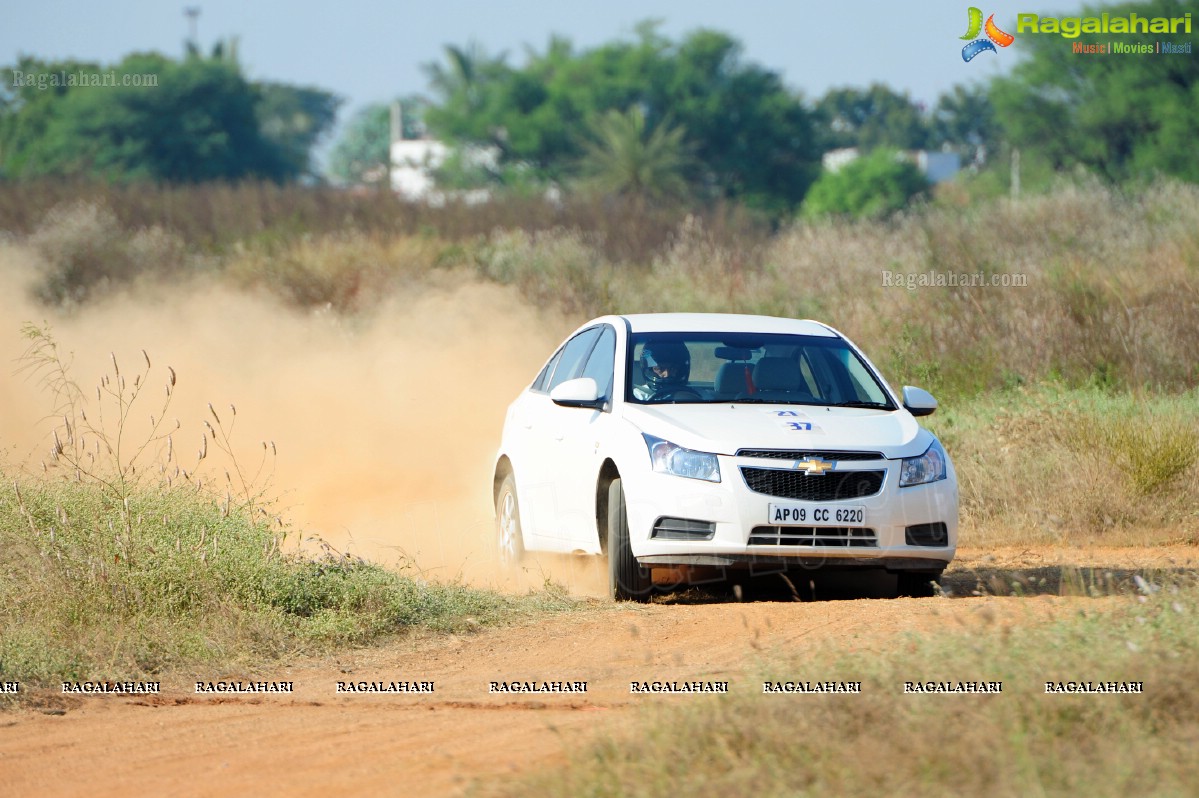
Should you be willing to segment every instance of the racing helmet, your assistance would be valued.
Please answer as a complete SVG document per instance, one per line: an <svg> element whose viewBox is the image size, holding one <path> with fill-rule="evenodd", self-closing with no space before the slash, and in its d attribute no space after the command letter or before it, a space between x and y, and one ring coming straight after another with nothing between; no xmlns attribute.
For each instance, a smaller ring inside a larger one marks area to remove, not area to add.
<svg viewBox="0 0 1199 798"><path fill-rule="evenodd" d="M673 341L652 341L645 344L641 352L639 362L645 384L654 391L685 385L689 378L691 361L689 351L684 343Z"/></svg>

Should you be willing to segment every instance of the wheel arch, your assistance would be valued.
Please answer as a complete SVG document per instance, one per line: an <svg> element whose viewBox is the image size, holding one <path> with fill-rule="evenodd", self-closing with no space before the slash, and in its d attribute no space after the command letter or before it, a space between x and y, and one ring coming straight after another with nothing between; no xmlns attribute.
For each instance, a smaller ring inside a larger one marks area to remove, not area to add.
<svg viewBox="0 0 1199 798"><path fill-rule="evenodd" d="M596 484L596 532L601 553L607 555L609 488L613 480L621 476L614 461L610 457L605 459L601 466Z"/></svg>
<svg viewBox="0 0 1199 798"><path fill-rule="evenodd" d="M492 505L494 506L498 500L499 496L499 491L506 476L515 474L511 462L506 455L502 455L497 462L494 473L493 480Z"/></svg>

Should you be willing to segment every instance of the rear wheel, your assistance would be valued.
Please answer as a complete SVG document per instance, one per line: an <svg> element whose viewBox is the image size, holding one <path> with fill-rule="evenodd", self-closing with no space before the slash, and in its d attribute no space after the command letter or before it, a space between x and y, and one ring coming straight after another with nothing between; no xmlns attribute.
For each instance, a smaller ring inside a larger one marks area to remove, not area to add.
<svg viewBox="0 0 1199 798"><path fill-rule="evenodd" d="M609 593L616 600L648 601L652 590L652 576L650 570L640 565L632 555L626 508L621 479L616 477L610 484L608 498L608 525L607 548L609 579Z"/></svg>
<svg viewBox="0 0 1199 798"><path fill-rule="evenodd" d="M509 570L516 569L524 555L523 541L514 477L510 472L504 477L496 501L496 536L498 560L502 568Z"/></svg>
<svg viewBox="0 0 1199 798"><path fill-rule="evenodd" d="M942 572L901 572L897 574L897 597L931 597L936 595Z"/></svg>

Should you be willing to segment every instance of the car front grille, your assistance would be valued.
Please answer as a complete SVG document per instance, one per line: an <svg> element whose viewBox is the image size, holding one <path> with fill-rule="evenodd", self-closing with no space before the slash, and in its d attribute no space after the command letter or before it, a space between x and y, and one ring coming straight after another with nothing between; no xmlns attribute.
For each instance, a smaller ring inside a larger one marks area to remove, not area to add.
<svg viewBox="0 0 1199 798"><path fill-rule="evenodd" d="M805 460L811 458L833 461L864 461L884 459L884 455L878 452L856 451L789 450L759 449L741 449L736 452L736 456L758 458L793 460Z"/></svg>
<svg viewBox="0 0 1199 798"><path fill-rule="evenodd" d="M805 501L829 501L855 499L877 494L882 486L886 471L848 471L809 475L801 471L742 467L741 472L749 488L755 492L775 497Z"/></svg>
<svg viewBox="0 0 1199 798"><path fill-rule="evenodd" d="M757 526L752 529L748 542L749 546L825 546L862 547L878 547L877 536L874 530L869 528L833 527L797 527Z"/></svg>

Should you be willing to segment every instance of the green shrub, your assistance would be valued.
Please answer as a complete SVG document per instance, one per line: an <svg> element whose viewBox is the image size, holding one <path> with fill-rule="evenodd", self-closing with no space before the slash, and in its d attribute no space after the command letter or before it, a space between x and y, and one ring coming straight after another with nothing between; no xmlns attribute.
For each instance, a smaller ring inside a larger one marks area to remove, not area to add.
<svg viewBox="0 0 1199 798"><path fill-rule="evenodd" d="M835 171L823 173L812 186L803 203L802 212L805 217L814 218L831 216L876 219L892 215L908 207L914 199L925 194L931 185L913 163L897 151L881 148L859 157Z"/></svg>

